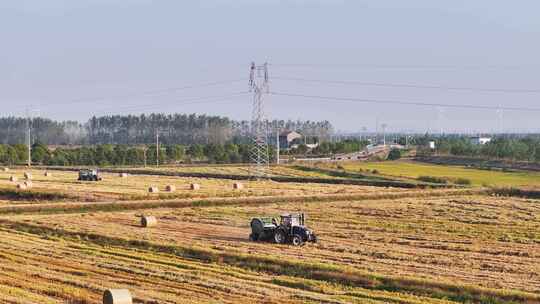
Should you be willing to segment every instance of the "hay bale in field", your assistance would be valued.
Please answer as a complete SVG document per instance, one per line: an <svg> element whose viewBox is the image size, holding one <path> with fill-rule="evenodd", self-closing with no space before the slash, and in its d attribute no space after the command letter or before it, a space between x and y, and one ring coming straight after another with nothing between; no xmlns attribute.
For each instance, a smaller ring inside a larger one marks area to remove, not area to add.
<svg viewBox="0 0 540 304"><path fill-rule="evenodd" d="M31 188L33 185L31 181L26 181L23 183L26 187L27 188Z"/></svg>
<svg viewBox="0 0 540 304"><path fill-rule="evenodd" d="M159 192L159 188L154 186L152 186L148 188L148 192L151 193L157 193Z"/></svg>
<svg viewBox="0 0 540 304"><path fill-rule="evenodd" d="M5 167L3 168L3 172L9 172L9 168Z"/></svg>
<svg viewBox="0 0 540 304"><path fill-rule="evenodd" d="M23 184L17 184L16 188L20 190L24 190L28 188L27 187L26 184L22 183Z"/></svg>
<svg viewBox="0 0 540 304"><path fill-rule="evenodd" d="M52 177L52 173L47 171L44 173L45 178L46 177Z"/></svg>
<svg viewBox="0 0 540 304"><path fill-rule="evenodd" d="M173 185L168 185L165 187L165 191L168 192L174 192L176 191L176 187Z"/></svg>
<svg viewBox="0 0 540 304"><path fill-rule="evenodd" d="M155 226L157 225L157 221L156 217L152 216L147 216L143 215L141 218L141 226L144 227L150 227Z"/></svg>
<svg viewBox="0 0 540 304"><path fill-rule="evenodd" d="M24 174L24 178L27 180L31 180L32 178L32 174L29 172L25 172Z"/></svg>
<svg viewBox="0 0 540 304"><path fill-rule="evenodd" d="M237 182L233 184L233 189L238 189L236 190L244 189L244 185L241 183Z"/></svg>
<svg viewBox="0 0 540 304"><path fill-rule="evenodd" d="M128 176L128 174L126 173L121 173L120 172L119 177L123 178L127 178Z"/></svg>
<svg viewBox="0 0 540 304"><path fill-rule="evenodd" d="M198 190L200 189L200 185L196 183L191 183L190 185L190 189L193 190Z"/></svg>
<svg viewBox="0 0 540 304"><path fill-rule="evenodd" d="M133 303L132 296L129 290L125 289L109 289L104 292L103 297L103 304L131 304Z"/></svg>
<svg viewBox="0 0 540 304"><path fill-rule="evenodd" d="M19 179L18 178L14 176L10 176L9 180L11 181L9 182L15 182Z"/></svg>

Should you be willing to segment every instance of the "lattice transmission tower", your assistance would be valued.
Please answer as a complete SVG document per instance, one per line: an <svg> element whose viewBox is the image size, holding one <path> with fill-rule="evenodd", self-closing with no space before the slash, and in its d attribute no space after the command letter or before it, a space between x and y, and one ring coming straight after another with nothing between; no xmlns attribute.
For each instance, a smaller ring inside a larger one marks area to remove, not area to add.
<svg viewBox="0 0 540 304"><path fill-rule="evenodd" d="M264 104L264 97L269 94L269 88L268 63L258 66L253 61L250 68L250 78L249 83L250 91L253 92L253 104L251 126L252 146L250 156L251 154L251 175L255 178L264 178L268 176L269 158L269 153L267 137L268 135L268 124L265 113Z"/></svg>

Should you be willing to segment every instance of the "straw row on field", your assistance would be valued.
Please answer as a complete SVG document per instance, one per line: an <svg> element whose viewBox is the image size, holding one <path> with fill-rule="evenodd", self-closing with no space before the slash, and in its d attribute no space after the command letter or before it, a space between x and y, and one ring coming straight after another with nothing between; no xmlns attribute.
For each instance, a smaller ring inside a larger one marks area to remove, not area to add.
<svg viewBox="0 0 540 304"><path fill-rule="evenodd" d="M267 257L250 254L248 255L239 253L202 248L155 244L147 241L137 241L89 233L71 232L64 230L40 227L28 224L3 222L4 226L34 234L43 235L52 235L70 240L86 239L92 243L100 245L126 247L171 254L184 258L193 259L208 263L225 265L242 268L251 271L270 273L275 275L295 277L346 285L372 290L381 290L397 292L413 293L420 296L447 299L463 303L476 302L502 303L515 302L540 303L540 296L531 293L516 291L482 288L477 286L454 283L385 275L362 272L328 264L312 263L298 260Z"/></svg>

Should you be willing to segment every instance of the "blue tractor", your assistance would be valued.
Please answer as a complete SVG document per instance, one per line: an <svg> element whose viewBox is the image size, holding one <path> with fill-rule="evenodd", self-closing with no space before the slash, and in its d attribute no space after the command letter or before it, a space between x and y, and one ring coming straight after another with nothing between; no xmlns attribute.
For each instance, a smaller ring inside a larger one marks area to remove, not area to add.
<svg viewBox="0 0 540 304"><path fill-rule="evenodd" d="M276 219L267 217L253 218L250 224L252 231L249 237L251 241L272 241L279 244L283 244L287 243L299 246L307 242L317 242L317 238L314 232L305 226L305 216L302 212L301 214L287 214L281 215L279 224Z"/></svg>

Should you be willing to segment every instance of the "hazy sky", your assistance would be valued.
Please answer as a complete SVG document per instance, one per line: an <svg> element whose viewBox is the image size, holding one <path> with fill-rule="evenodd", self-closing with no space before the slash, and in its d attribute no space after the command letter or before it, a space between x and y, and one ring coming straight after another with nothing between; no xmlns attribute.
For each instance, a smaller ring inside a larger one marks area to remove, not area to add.
<svg viewBox="0 0 540 304"><path fill-rule="evenodd" d="M235 119L250 119L251 95L233 95L247 90L249 62L270 62L271 90L275 92L346 98L453 104L467 104L516 107L540 107L540 1L450 0L340 1L215 0L211 1L85 0L0 0L0 115L23 115L27 105L49 118L85 120L93 115L160 111L225 115ZM334 101L272 95L267 98L267 110L269 118L329 120L340 130L374 129L376 121L387 123L390 130L492 131L499 128L497 111ZM538 111L504 111L502 129L539 131ZM493 89L530 90L526 92L448 89L458 87ZM317 83L290 81L282 78L296 78L326 81ZM441 86L446 89L390 86L389 85ZM334 81L357 82L345 84Z"/></svg>

